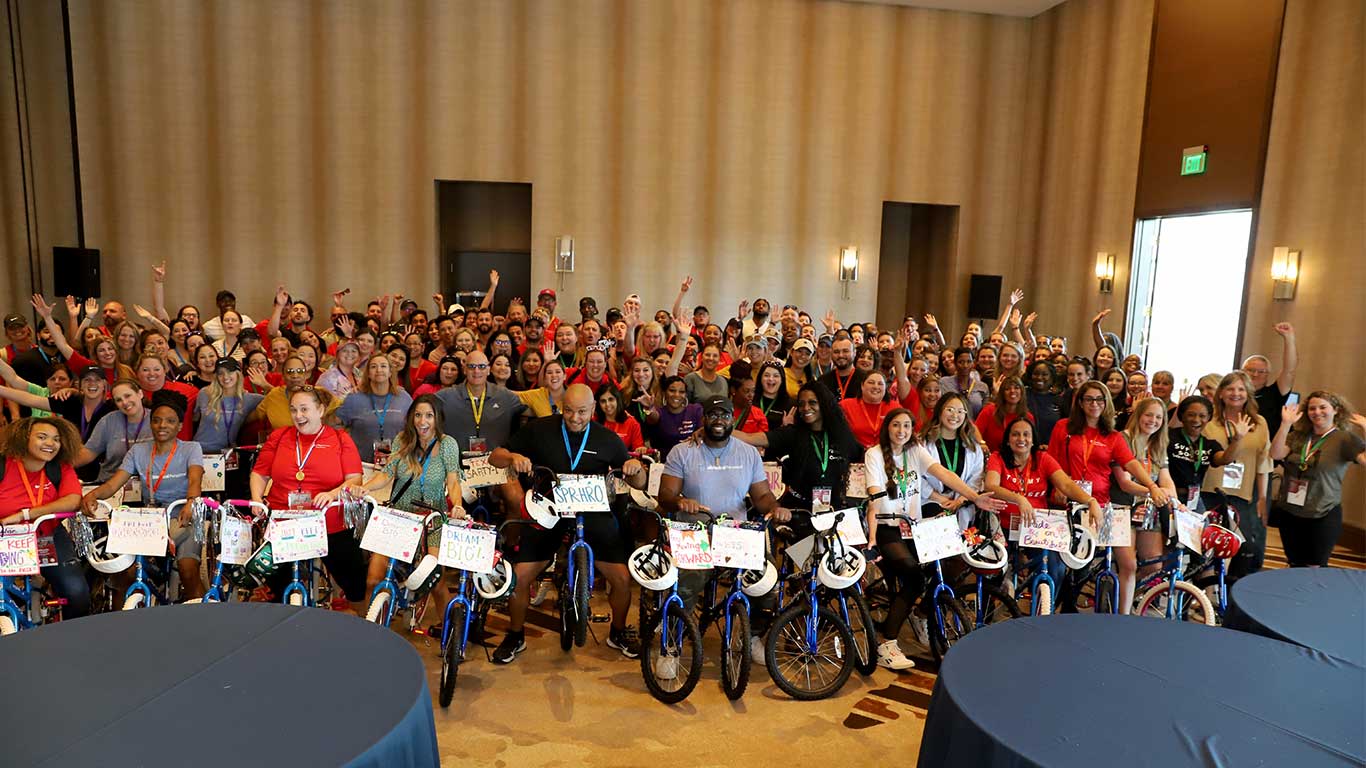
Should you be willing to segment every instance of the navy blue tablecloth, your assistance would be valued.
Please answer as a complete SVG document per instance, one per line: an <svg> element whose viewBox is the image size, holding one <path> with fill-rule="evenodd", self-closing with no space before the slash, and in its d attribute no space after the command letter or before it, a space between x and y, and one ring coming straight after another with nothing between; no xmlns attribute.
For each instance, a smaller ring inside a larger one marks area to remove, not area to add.
<svg viewBox="0 0 1366 768"><path fill-rule="evenodd" d="M1298 568L1263 571L1240 579L1231 589L1224 626L1304 646L1360 667L1366 666L1366 571L1331 568Z"/></svg>
<svg viewBox="0 0 1366 768"><path fill-rule="evenodd" d="M0 764L18 766L385 766L436 766L440 762L424 665L412 647L398 635L350 616L322 610L253 603L217 605L181 605L105 614L52 625L0 639L0 716L7 735L0 744Z"/></svg>
<svg viewBox="0 0 1366 768"><path fill-rule="evenodd" d="M1292 766L1357 766L1366 761L1366 672L1294 645L1225 629L1149 618L1085 614L1016 619L973 632L947 654L934 689L919 756L919 766L1046 766L1050 768L1111 766Z"/></svg>

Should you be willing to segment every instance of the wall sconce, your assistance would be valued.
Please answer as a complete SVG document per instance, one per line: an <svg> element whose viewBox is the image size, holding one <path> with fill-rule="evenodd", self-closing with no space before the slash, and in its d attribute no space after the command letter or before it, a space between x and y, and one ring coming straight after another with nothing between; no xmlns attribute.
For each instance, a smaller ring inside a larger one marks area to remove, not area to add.
<svg viewBox="0 0 1366 768"><path fill-rule="evenodd" d="M1287 247L1274 247L1273 252L1272 267L1273 291L1273 300L1292 300L1296 294L1300 258L1301 252Z"/></svg>
<svg viewBox="0 0 1366 768"><path fill-rule="evenodd" d="M555 272L560 273L572 273L574 269L574 242L572 236L565 235L555 238Z"/></svg>
<svg viewBox="0 0 1366 768"><path fill-rule="evenodd" d="M1101 293L1107 294L1112 292L1115 269L1115 257L1113 253L1097 252L1096 257L1095 274L1099 281L1099 289Z"/></svg>
<svg viewBox="0 0 1366 768"><path fill-rule="evenodd" d="M844 246L840 251L839 272L840 280L844 282L852 282L858 280L859 258L857 246Z"/></svg>

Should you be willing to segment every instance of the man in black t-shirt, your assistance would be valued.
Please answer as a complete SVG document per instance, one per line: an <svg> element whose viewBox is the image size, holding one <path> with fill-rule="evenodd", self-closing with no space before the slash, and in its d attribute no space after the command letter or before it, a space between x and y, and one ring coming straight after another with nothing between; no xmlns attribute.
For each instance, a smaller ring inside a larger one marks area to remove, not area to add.
<svg viewBox="0 0 1366 768"><path fill-rule="evenodd" d="M620 468L631 486L644 489L647 477L639 460L631 458L625 444L614 432L593 423L594 397L588 386L577 384L566 388L561 414L533 420L513 434L506 447L499 447L489 457L494 467L514 469L518 474L529 474L535 466L545 467L559 474L600 475ZM635 634L626 624L632 588L625 564L632 542L625 516L617 512L584 513L585 540L592 549L595 566L609 582L613 624L606 644L630 659L639 655ZM574 518L566 518L551 531L524 525L518 547L508 558L515 563L516 588L509 602L509 632L492 657L495 663L508 664L526 647L522 630L530 598L530 588L555 555L566 532L574 530Z"/></svg>
<svg viewBox="0 0 1366 768"><path fill-rule="evenodd" d="M1270 435L1275 435L1281 423L1281 410L1294 386L1298 357L1294 330L1290 323L1279 323L1273 328L1282 338L1283 345L1282 368L1274 380L1270 379L1270 360L1264 355L1252 355L1243 362L1242 370L1247 373L1252 381L1259 414L1266 420Z"/></svg>
<svg viewBox="0 0 1366 768"><path fill-rule="evenodd" d="M836 400L861 397L861 384L866 375L854 366L854 346L852 340L844 337L834 340L832 351L833 369L821 376L818 381L834 394Z"/></svg>

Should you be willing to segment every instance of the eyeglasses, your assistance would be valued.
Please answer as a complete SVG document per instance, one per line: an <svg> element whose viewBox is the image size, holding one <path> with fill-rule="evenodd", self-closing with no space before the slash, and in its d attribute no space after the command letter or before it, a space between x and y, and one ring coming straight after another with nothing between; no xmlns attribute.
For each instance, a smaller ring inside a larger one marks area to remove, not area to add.
<svg viewBox="0 0 1366 768"><path fill-rule="evenodd" d="M298 375L306 373L306 368L288 368L284 370L284 374L294 375Z"/></svg>
<svg viewBox="0 0 1366 768"><path fill-rule="evenodd" d="M942 412L946 415L966 415L967 411L963 409L959 408L949 408Z"/></svg>
<svg viewBox="0 0 1366 768"><path fill-rule="evenodd" d="M1083 403L1093 404L1102 404L1105 402L1105 398L1102 396L1086 396L1082 398Z"/></svg>
<svg viewBox="0 0 1366 768"><path fill-rule="evenodd" d="M467 370L471 370L480 371L485 370L489 368L489 364L468 364L464 365Z"/></svg>

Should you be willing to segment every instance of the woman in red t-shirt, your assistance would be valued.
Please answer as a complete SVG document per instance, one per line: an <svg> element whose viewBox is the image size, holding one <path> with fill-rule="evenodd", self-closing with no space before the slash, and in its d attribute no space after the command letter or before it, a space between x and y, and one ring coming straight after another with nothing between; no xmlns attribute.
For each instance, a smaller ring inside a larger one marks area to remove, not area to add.
<svg viewBox="0 0 1366 768"><path fill-rule="evenodd" d="M0 524L12 525L32 520L47 514L77 511L81 500L81 486L72 463L82 446L79 434L71 423L59 417L32 417L20 420L7 431L5 441L0 447L0 460L3 464L3 476L0 480ZM77 618L89 614L90 595L83 568L78 562L71 539L64 526L48 522L38 533L43 536L52 535L59 565L42 567L40 573L57 595L67 601L63 611L64 618Z"/></svg>
<svg viewBox="0 0 1366 768"><path fill-rule="evenodd" d="M989 450L998 450L1004 441L1006 430L1005 425L1016 418L1026 418L1033 421L1033 417L1025 403L1023 382L1017 377L1011 376L997 381L997 386L992 402L988 403L978 415L975 424Z"/></svg>
<svg viewBox="0 0 1366 768"><path fill-rule="evenodd" d="M728 388L734 410L734 431L747 433L768 432L770 425L767 416L753 402L756 384L753 378L747 375L742 377L730 378Z"/></svg>
<svg viewBox="0 0 1366 768"><path fill-rule="evenodd" d="M884 402L886 391L886 379L880 370L873 370L866 375L861 385L859 397L846 398L839 403L856 440L866 449L877 444L879 429L886 415L901 406L896 402Z"/></svg>
<svg viewBox="0 0 1366 768"><path fill-rule="evenodd" d="M640 451L644 446L642 431L639 422L623 408L624 398L620 391L610 381L600 385L595 396L596 406L595 421L619 436L630 452L634 453Z"/></svg>
<svg viewBox="0 0 1366 768"><path fill-rule="evenodd" d="M250 478L252 500L265 503L271 510L310 509L325 502L328 494L347 484L358 483L362 477L362 464L357 448L349 435L322 423L326 408L317 390L311 387L301 387L290 394L289 409L293 425L276 429L261 448ZM328 555L322 560L345 594L351 611L359 615L365 607L365 565L357 539L345 525L340 508L334 506L327 511ZM277 569L269 584L277 596L291 580L291 568L283 567ZM265 492L269 480L270 492Z"/></svg>
<svg viewBox="0 0 1366 768"><path fill-rule="evenodd" d="M142 389L143 398L148 401L154 393L163 389L176 392L185 397L187 403L194 403L198 397L199 389L192 385L181 382L167 381L168 368L163 358L150 354L144 354L138 358L135 370L137 380ZM194 427L192 418L186 418L178 435L179 439L188 441L193 439Z"/></svg>
<svg viewBox="0 0 1366 768"><path fill-rule="evenodd" d="M1158 508L1169 504L1168 494L1147 474L1119 432L1113 429L1115 413L1108 388L1099 381L1092 380L1081 385L1076 394L1069 418L1056 424L1050 440L1049 451L1067 473L1103 505L1109 504L1113 464L1122 467L1141 485L1147 488L1151 500ZM1113 547L1121 587L1120 602L1121 613L1127 613L1132 604L1136 570L1135 554L1132 547Z"/></svg>

